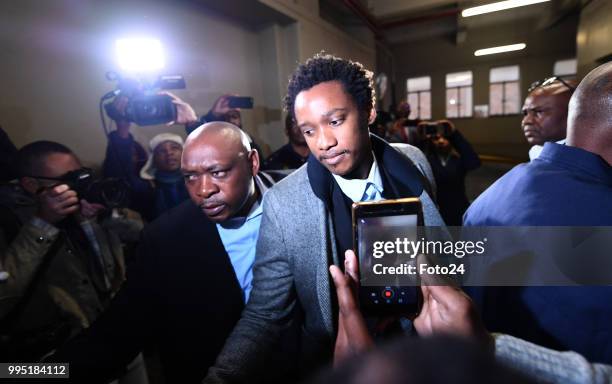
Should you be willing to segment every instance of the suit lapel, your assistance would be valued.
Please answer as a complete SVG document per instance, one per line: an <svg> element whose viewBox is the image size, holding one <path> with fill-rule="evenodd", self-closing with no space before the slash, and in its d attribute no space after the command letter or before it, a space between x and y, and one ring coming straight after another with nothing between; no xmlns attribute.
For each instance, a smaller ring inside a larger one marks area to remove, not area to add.
<svg viewBox="0 0 612 384"><path fill-rule="evenodd" d="M379 165L385 185L385 191L389 192L387 187L391 187L395 198L404 197L419 197L423 191L424 177L411 160L380 138L375 135L371 135L372 147Z"/></svg>
<svg viewBox="0 0 612 384"><path fill-rule="evenodd" d="M318 238L319 244L317 253L315 251L316 262L312 264L316 274L316 290L322 323L324 329L331 337L334 333L332 299L330 295L331 291L331 283L329 271L329 266L332 262L337 265L339 264L336 246L336 241L333 228L333 221L323 202L312 195L316 208L316 222L313 230L318 233ZM307 257L312 257L312 254L308 254Z"/></svg>
<svg viewBox="0 0 612 384"><path fill-rule="evenodd" d="M219 276L226 276L233 279L231 286L236 288L232 290L237 292L242 300L242 291L229 257L228 253L225 249L215 223L206 218L200 209L189 201L189 212L188 217L184 222L183 233L185 238L190 240L185 244L189 244L189 252L195 252L195 258L205 271L214 271Z"/></svg>

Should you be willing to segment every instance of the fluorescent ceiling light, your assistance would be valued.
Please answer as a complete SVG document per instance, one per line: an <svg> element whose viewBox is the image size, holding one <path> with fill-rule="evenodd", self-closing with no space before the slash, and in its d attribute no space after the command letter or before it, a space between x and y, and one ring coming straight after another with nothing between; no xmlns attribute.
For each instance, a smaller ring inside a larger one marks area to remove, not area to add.
<svg viewBox="0 0 612 384"><path fill-rule="evenodd" d="M494 3L468 8L462 11L462 16L465 17L473 16L487 13L499 11L512 8L530 5L545 2L551 0L507 0Z"/></svg>
<svg viewBox="0 0 612 384"><path fill-rule="evenodd" d="M116 52L119 65L123 70L137 72L161 70L165 66L163 51L161 42L157 39L145 38L125 38L116 40Z"/></svg>
<svg viewBox="0 0 612 384"><path fill-rule="evenodd" d="M476 50L474 53L475 56L480 56L500 53L513 51L525 49L526 45L525 43L518 43L520 44L516 44L494 47Z"/></svg>

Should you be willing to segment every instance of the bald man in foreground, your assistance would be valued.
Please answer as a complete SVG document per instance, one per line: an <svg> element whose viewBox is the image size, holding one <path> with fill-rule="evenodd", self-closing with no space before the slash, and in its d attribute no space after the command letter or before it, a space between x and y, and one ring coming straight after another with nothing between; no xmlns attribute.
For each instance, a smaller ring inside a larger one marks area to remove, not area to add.
<svg viewBox="0 0 612 384"><path fill-rule="evenodd" d="M263 194L272 183L270 176L259 173L259 154L251 149L246 135L234 125L223 122L206 123L191 133L185 142L181 165L190 199L162 215L144 229L136 263L128 272L127 280L109 309L89 330L60 350L51 360L61 362L69 362L71 382L104 382L118 376L118 371L146 346L154 345L159 352L166 383L199 383L214 360L238 319L251 290L251 271L262 212L261 202Z"/></svg>
<svg viewBox="0 0 612 384"><path fill-rule="evenodd" d="M464 226L556 226L579 227L612 226L612 63L606 63L591 71L582 81L574 93L569 104L566 145L547 142L538 158L513 168L475 200L464 215ZM592 361L612 364L612 286L579 286L575 287L535 287L487 289L482 310L485 322L492 331L507 333L550 348L576 351Z"/></svg>

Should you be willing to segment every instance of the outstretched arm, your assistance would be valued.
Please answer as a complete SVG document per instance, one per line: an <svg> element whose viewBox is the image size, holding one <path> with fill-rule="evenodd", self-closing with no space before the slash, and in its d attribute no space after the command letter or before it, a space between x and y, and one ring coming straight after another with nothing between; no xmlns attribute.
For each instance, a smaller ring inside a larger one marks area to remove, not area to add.
<svg viewBox="0 0 612 384"><path fill-rule="evenodd" d="M294 279L286 249L284 233L276 217L280 208L271 193L267 193L264 198L262 223L260 229L253 274L253 288L241 318L226 342L214 365L209 370L203 383L219 383L252 382L264 373L266 358L279 338L282 330L289 324L295 303Z"/></svg>

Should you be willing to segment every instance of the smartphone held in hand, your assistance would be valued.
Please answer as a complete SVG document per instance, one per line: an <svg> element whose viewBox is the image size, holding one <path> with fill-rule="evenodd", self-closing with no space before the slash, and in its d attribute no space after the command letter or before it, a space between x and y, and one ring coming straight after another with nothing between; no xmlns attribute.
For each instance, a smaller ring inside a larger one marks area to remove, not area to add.
<svg viewBox="0 0 612 384"><path fill-rule="evenodd" d="M353 244L359 263L360 284L359 295L361 308L365 314L410 316L418 313L422 301L418 275L416 268L417 258L413 245L422 238L418 228L423 226L423 216L421 202L417 197L371 202L357 202L352 204Z"/></svg>
<svg viewBox="0 0 612 384"><path fill-rule="evenodd" d="M253 107L253 97L231 96L229 97L228 98L228 104L229 108L234 109L252 109Z"/></svg>

